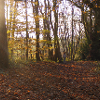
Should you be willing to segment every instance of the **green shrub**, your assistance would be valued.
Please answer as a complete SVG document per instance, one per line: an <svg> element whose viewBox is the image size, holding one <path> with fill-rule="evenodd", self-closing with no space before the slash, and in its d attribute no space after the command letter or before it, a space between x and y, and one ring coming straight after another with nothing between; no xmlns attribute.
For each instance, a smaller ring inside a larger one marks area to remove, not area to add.
<svg viewBox="0 0 100 100"><path fill-rule="evenodd" d="M79 49L78 49L76 54L75 57L76 60L87 60L88 55L89 55L90 48L89 44L90 46L90 41L85 38L84 38L80 44Z"/></svg>

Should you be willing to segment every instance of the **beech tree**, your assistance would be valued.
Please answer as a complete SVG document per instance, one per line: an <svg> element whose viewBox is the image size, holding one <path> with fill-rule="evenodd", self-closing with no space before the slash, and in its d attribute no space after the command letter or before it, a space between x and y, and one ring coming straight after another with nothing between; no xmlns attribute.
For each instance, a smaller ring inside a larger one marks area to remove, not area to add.
<svg viewBox="0 0 100 100"><path fill-rule="evenodd" d="M5 21L5 9L4 11L5 4L5 0L0 0L0 67L7 67L8 65L8 53L7 40L7 35Z"/></svg>
<svg viewBox="0 0 100 100"><path fill-rule="evenodd" d="M59 62L63 61L62 60L60 49L60 47L58 39L58 34L57 36L58 30L58 10L56 9L57 5L57 0L53 0L53 7L54 15L55 19L53 32L54 36L54 46L55 50L54 61L58 62L57 61L58 58Z"/></svg>
<svg viewBox="0 0 100 100"><path fill-rule="evenodd" d="M81 9L82 13L82 22L84 25L86 37L88 41L89 47L90 48L89 53L87 57L87 59L92 60L100 60L100 17L99 19L100 13L100 0L92 0L94 1L88 0L73 0L74 5ZM71 0L67 0L71 2L73 1ZM87 20L88 19L90 20Z"/></svg>
<svg viewBox="0 0 100 100"><path fill-rule="evenodd" d="M38 13L39 1L37 0L35 0L35 6L33 0L31 0L32 5L33 9L33 14L35 17L34 16L35 20L36 32L36 61L40 61L39 50L39 37L40 33L39 26L39 15L38 17L39 13L38 15L39 11Z"/></svg>
<svg viewBox="0 0 100 100"><path fill-rule="evenodd" d="M88 33L91 43L90 44L90 48L89 57L88 58L92 60L100 60L100 1L98 0L93 0L93 2L90 1L92 0L87 0L87 2L84 0L83 0L84 4L86 4L90 9L90 31L88 28ZM93 21L92 17L93 15L95 19L93 23Z"/></svg>

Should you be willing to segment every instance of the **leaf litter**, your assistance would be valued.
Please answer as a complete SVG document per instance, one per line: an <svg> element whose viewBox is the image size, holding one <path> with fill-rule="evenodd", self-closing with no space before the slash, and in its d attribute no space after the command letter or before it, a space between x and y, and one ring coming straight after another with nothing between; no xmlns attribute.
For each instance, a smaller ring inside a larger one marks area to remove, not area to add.
<svg viewBox="0 0 100 100"><path fill-rule="evenodd" d="M92 61L76 61L72 62L67 62L64 64L49 62L37 62L33 64L29 63L30 64L24 65L24 64L19 67L13 67L6 70L5 71L4 73L0 73L0 100L100 100L100 73L97 73L94 71L96 67L96 63Z"/></svg>

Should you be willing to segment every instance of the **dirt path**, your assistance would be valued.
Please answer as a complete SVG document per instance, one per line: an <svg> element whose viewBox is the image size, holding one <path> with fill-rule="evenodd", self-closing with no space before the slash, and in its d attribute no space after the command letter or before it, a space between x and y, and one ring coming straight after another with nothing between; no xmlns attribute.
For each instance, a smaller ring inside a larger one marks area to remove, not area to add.
<svg viewBox="0 0 100 100"><path fill-rule="evenodd" d="M67 62L66 64L62 64L49 62L40 62L33 64L23 65L19 65L21 66L11 68L4 73L6 74L1 73L0 76L0 100L100 100L100 74L96 74L94 70L97 65L93 62L85 61L86 62L83 61L79 62Z"/></svg>

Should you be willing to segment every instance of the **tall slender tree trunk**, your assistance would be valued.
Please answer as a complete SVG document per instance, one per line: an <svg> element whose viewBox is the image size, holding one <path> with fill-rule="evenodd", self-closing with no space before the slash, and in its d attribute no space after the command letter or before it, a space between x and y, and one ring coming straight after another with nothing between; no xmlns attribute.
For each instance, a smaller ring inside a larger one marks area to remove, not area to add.
<svg viewBox="0 0 100 100"><path fill-rule="evenodd" d="M53 49L50 49L49 54L49 59L52 60L53 60ZM52 21L51 18L52 18L51 9L50 10L50 22L49 22L51 26L51 29L53 29ZM50 45L50 47L52 47L52 42ZM51 38L48 39L50 39L50 43L51 42ZM50 5L49 4L49 6L50 6ZM50 26L49 25L49 27L50 27Z"/></svg>
<svg viewBox="0 0 100 100"><path fill-rule="evenodd" d="M34 6L33 1L34 0L31 0L31 2L33 9L33 14L35 18L36 30L36 61L40 61L39 50L39 33L40 35L39 26L39 20L38 13L39 1L37 0L34 1L36 2Z"/></svg>
<svg viewBox="0 0 100 100"><path fill-rule="evenodd" d="M45 8L45 12L42 14L44 18L43 20L44 30L46 30L46 15L47 11L46 4L46 0L44 0ZM47 41L46 33L44 33L43 36L43 40L45 40L46 39ZM45 48L44 50L43 48L42 56L43 54L43 60L44 58ZM43 47L47 44L45 42L44 41L42 48Z"/></svg>
<svg viewBox="0 0 100 100"><path fill-rule="evenodd" d="M73 13L74 15L73 3L72 4L72 34L71 47L71 60L73 61L74 60L73 57L73 37L74 33L73 28ZM72 0L72 1L73 1L74 0Z"/></svg>
<svg viewBox="0 0 100 100"><path fill-rule="evenodd" d="M54 8L56 8L56 5L57 1L55 0L53 0L54 6L53 4L54 15L55 19L54 28L53 33L54 31L54 45L55 51L55 55L54 59L56 63L58 59L60 63L62 60L62 58L60 50L59 42L57 32L58 34L58 11Z"/></svg>
<svg viewBox="0 0 100 100"><path fill-rule="evenodd" d="M0 67L7 67L8 65L8 53L7 40L7 35L5 21L5 10L4 9L5 5L4 1L6 0L0 0Z"/></svg>
<svg viewBox="0 0 100 100"><path fill-rule="evenodd" d="M46 16L48 17L47 23L47 27L48 33L47 34L48 46L48 59L51 60L52 60L53 52L53 50L49 48L53 47L52 46L50 34L50 24L49 26L51 17L51 10L49 0L48 1L48 7L46 7L50 9L48 9L48 13L50 13L50 14Z"/></svg>
<svg viewBox="0 0 100 100"><path fill-rule="evenodd" d="M15 25L16 15L15 11L16 9L16 2L15 2L13 15L13 20L12 31L12 35L11 33L12 39L12 43L11 56L12 60L13 59L14 51L14 39L15 27L16 23Z"/></svg>
<svg viewBox="0 0 100 100"><path fill-rule="evenodd" d="M35 4L36 15L35 13L36 17L35 15L36 19L35 17L36 29L36 60L39 61L40 61L39 50L39 33L40 35L39 26L39 22L38 11L39 1L37 0L34 1L38 3Z"/></svg>
<svg viewBox="0 0 100 100"><path fill-rule="evenodd" d="M29 39L28 30L28 22L27 9L27 0L25 0L26 13L26 60L28 60L28 37Z"/></svg>

